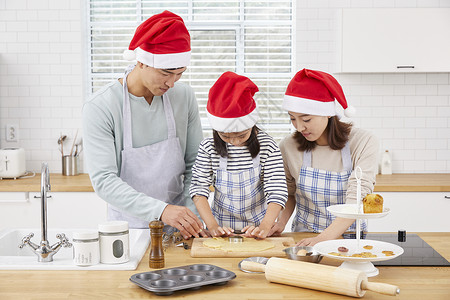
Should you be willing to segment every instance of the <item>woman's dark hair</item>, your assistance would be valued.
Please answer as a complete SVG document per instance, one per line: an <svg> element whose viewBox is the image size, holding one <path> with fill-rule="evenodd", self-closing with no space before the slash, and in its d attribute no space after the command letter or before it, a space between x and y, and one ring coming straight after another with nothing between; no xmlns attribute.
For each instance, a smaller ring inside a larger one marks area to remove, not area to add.
<svg viewBox="0 0 450 300"><path fill-rule="evenodd" d="M352 126L352 124L350 123L341 122L336 116L333 116L328 119L327 129L328 131L327 142L331 149L336 150L341 150L345 145L347 143ZM298 145L299 151L309 151L313 150L316 146L316 142L312 142L307 140L299 131L294 133L294 138Z"/></svg>
<svg viewBox="0 0 450 300"><path fill-rule="evenodd" d="M257 138L257 135L260 130L256 125L254 126L253 126L251 134L249 138L246 142L245 144L247 147L252 157L253 158L257 156L260 151L260 144ZM213 129L213 133L214 145L218 154L223 157L227 157L228 153L227 149L226 142L221 139L217 131Z"/></svg>

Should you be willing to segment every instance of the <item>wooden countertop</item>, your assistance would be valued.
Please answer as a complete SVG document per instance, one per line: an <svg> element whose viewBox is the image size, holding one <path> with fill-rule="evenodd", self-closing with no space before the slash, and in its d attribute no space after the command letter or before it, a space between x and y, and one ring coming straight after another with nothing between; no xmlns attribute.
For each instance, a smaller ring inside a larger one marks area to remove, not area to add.
<svg viewBox="0 0 450 300"><path fill-rule="evenodd" d="M441 174L405 174L377 175L375 192L450 192L450 173L443 173ZM59 173L52 173L50 176L50 181L53 192L94 192L88 174L81 174L74 176L64 176ZM0 192L40 192L40 174L36 174L36 176L31 178L15 179L6 179L0 180Z"/></svg>
<svg viewBox="0 0 450 300"><path fill-rule="evenodd" d="M135 271L82 271L52 271L0 271L0 299L150 299L272 299L353 299L350 297L268 282L262 274L251 274L242 272L238 268L238 263L243 258L192 258L184 248L171 246L165 252L165 268L169 268L198 263L210 263L234 272L238 276L223 286L206 286L196 290L178 291L168 297L158 296L141 288L129 281L131 275L152 270L148 266L149 249ZM363 299L398 299L417 300L430 299L436 300L443 299L449 299L450 291L450 267L378 267L380 273L377 277L370 277L368 281L389 283L400 287L401 293L395 297L382 295L368 290ZM418 233L422 238L431 246L448 260L450 260L450 233ZM296 241L304 237L315 235L310 233L287 233L286 236L293 236ZM324 258L321 263L333 265L340 265L338 261Z"/></svg>
<svg viewBox="0 0 450 300"><path fill-rule="evenodd" d="M50 176L51 192L94 192L90 179L88 174L85 173L74 176L64 176L60 173L51 173ZM13 179L6 179L0 180L0 192L40 192L40 173L38 173L33 177L29 178Z"/></svg>

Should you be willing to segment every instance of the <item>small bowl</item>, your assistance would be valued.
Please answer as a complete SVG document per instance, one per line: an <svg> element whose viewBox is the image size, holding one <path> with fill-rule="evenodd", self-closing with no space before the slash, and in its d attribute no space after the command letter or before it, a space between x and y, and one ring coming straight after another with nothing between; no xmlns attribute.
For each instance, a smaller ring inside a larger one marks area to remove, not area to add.
<svg viewBox="0 0 450 300"><path fill-rule="evenodd" d="M295 247L290 247L283 250L287 255L289 259L300 261L310 262L314 263L318 263L322 260L323 256L316 251L315 251L313 247L309 246L293 246ZM303 249L307 251L306 256L301 256L297 255L298 251Z"/></svg>

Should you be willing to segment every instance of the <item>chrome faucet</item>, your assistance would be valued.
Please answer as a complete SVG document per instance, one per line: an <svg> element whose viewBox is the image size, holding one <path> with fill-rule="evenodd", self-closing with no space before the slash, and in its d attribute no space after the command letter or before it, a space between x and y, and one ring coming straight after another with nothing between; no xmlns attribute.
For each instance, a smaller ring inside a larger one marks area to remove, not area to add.
<svg viewBox="0 0 450 300"><path fill-rule="evenodd" d="M56 235L56 238L60 240L60 241L49 247L49 243L47 240L47 198L50 198L52 196L47 196L47 192L51 190L49 171L48 164L46 163L42 163L41 170L41 196L36 198L41 198L41 241L39 245L31 242L31 238L35 235L31 233L23 238L19 248L22 249L25 245L29 245L32 249L34 253L38 256L38 262L49 262L53 261L53 256L58 252L61 247L71 247L72 245L67 237L62 233Z"/></svg>

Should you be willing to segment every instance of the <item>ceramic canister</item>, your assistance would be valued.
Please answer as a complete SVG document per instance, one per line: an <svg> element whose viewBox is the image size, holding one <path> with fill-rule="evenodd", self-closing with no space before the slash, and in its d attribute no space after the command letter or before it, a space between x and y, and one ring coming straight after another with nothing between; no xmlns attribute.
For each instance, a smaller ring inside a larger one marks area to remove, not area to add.
<svg viewBox="0 0 450 300"><path fill-rule="evenodd" d="M82 266L88 266L98 264L100 260L99 235L97 231L80 231L73 233L73 260L75 265Z"/></svg>
<svg viewBox="0 0 450 300"><path fill-rule="evenodd" d="M100 259L101 263L109 264L124 263L129 261L130 252L129 247L129 233L128 222L124 221L112 221L99 224L100 246Z"/></svg>

